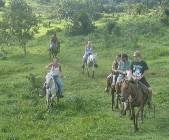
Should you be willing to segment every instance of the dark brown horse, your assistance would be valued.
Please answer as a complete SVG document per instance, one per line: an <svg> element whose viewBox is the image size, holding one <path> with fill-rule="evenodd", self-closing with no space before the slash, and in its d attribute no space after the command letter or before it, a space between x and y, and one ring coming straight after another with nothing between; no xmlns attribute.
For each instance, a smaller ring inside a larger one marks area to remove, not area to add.
<svg viewBox="0 0 169 140"><path fill-rule="evenodd" d="M143 115L144 107L148 102L150 97L148 92L146 93L144 93L142 89L139 84L139 83L132 81L128 81L126 80L122 83L121 88L121 98L122 102L125 102L129 107L131 111L131 116L132 114L131 118L133 119L134 126L134 130L137 131L138 129L138 120L139 114L141 111L141 119L143 123ZM135 107L139 108L138 109L137 113L136 111L135 113Z"/></svg>

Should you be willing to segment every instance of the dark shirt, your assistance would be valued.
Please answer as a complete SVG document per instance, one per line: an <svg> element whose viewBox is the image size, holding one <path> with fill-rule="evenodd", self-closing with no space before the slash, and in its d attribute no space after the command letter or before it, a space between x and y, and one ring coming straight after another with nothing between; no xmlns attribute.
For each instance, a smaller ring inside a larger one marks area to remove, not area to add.
<svg viewBox="0 0 169 140"><path fill-rule="evenodd" d="M146 62L145 61L142 61L138 62L132 62L131 67L132 73L135 77L139 77L143 75L146 70L148 70L148 66Z"/></svg>

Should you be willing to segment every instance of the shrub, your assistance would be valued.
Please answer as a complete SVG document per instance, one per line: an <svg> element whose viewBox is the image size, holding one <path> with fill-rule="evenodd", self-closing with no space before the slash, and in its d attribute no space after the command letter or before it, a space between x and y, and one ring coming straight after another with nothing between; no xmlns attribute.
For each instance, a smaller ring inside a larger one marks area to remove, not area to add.
<svg viewBox="0 0 169 140"><path fill-rule="evenodd" d="M113 34L119 35L120 33L120 29L118 25L117 27L117 23L114 19L114 21L108 21L105 27L106 32L110 34L115 33Z"/></svg>
<svg viewBox="0 0 169 140"><path fill-rule="evenodd" d="M168 16L169 16L169 9L165 9L164 12L165 15Z"/></svg>
<svg viewBox="0 0 169 140"><path fill-rule="evenodd" d="M165 16L164 15L161 19L161 23L165 25L169 25L169 18Z"/></svg>
<svg viewBox="0 0 169 140"><path fill-rule="evenodd" d="M165 25L169 25L169 9L165 9L162 17L161 18L161 23Z"/></svg>
<svg viewBox="0 0 169 140"><path fill-rule="evenodd" d="M63 30L61 28L57 27L55 29L47 30L46 36L47 35L49 35L50 36L56 33L57 32L61 32Z"/></svg>

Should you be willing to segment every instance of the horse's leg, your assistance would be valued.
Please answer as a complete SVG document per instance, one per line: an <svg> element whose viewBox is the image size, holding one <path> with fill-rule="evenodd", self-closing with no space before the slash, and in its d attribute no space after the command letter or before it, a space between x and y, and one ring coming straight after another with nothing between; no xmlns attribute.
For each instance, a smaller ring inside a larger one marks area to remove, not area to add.
<svg viewBox="0 0 169 140"><path fill-rule="evenodd" d="M153 107L154 117L155 119L155 113L156 109L154 104Z"/></svg>
<svg viewBox="0 0 169 140"><path fill-rule="evenodd" d="M127 103L125 101L123 104L122 102L121 114L119 115L123 116L126 115L127 107Z"/></svg>
<svg viewBox="0 0 169 140"><path fill-rule="evenodd" d="M92 78L94 78L94 71L93 69Z"/></svg>
<svg viewBox="0 0 169 140"><path fill-rule="evenodd" d="M131 103L128 103L129 114L129 118L132 120L133 119L132 116Z"/></svg>
<svg viewBox="0 0 169 140"><path fill-rule="evenodd" d="M59 104L59 97L57 97L57 104Z"/></svg>
<svg viewBox="0 0 169 140"><path fill-rule="evenodd" d="M134 127L134 131L138 131L136 129L136 121L135 110L133 106L132 109L132 114Z"/></svg>
<svg viewBox="0 0 169 140"><path fill-rule="evenodd" d="M116 104L115 108L118 109L119 100L119 96L117 92L116 93Z"/></svg>
<svg viewBox="0 0 169 140"><path fill-rule="evenodd" d="M141 109L141 121L143 124L143 119L144 119L143 115L144 109L144 105Z"/></svg>
<svg viewBox="0 0 169 140"><path fill-rule="evenodd" d="M111 88L112 101L112 112L114 109L114 90Z"/></svg>
<svg viewBox="0 0 169 140"><path fill-rule="evenodd" d="M140 111L144 108L143 107L142 105L138 110L135 117L136 120L135 121L136 125L135 129L137 132L139 128L138 127L138 120ZM141 116L142 118L142 113Z"/></svg>
<svg viewBox="0 0 169 140"><path fill-rule="evenodd" d="M87 71L88 77L90 76L89 69L88 65L87 67Z"/></svg>
<svg viewBox="0 0 169 140"><path fill-rule="evenodd" d="M50 99L49 94L48 92L50 91L46 91L46 105L49 110L49 97Z"/></svg>
<svg viewBox="0 0 169 140"><path fill-rule="evenodd" d="M94 75L95 67L93 63L92 72L92 78L94 78Z"/></svg>

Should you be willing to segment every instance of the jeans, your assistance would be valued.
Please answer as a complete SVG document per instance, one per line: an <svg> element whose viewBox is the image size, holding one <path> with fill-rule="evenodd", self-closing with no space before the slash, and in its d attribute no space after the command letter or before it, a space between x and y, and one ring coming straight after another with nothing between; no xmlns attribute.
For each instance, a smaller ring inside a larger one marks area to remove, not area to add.
<svg viewBox="0 0 169 140"><path fill-rule="evenodd" d="M56 90L58 87L58 91L59 95L62 95L62 86L61 79L57 76L53 76L53 77L55 84Z"/></svg>

